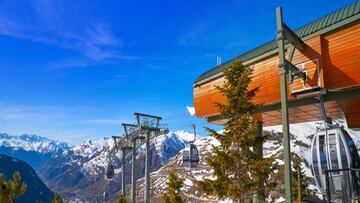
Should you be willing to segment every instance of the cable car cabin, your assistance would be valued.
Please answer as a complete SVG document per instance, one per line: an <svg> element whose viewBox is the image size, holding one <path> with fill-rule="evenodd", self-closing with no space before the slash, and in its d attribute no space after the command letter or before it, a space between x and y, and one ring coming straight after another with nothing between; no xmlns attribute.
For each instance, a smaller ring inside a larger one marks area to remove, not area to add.
<svg viewBox="0 0 360 203"><path fill-rule="evenodd" d="M199 162L199 153L197 148L195 144L191 143L189 145L185 147L183 154L183 160L182 165L183 167L196 168Z"/></svg>
<svg viewBox="0 0 360 203"><path fill-rule="evenodd" d="M335 196L341 197L345 191L352 191L359 195L359 183L360 177L358 172L352 172L349 177L346 172L340 169L360 169L360 159L355 145L352 139L346 131L339 127L330 127L330 128L321 130L316 133L313 139L311 151L311 169L318 187L324 195L326 192L326 183L325 170L335 170L330 172L329 185L333 197ZM353 180L352 184L348 181Z"/></svg>
<svg viewBox="0 0 360 203"><path fill-rule="evenodd" d="M305 25L293 31L302 43L302 49L292 49L292 44L285 44L285 55L294 68L304 73L304 77L293 78L292 83L288 82L288 102L290 123L298 123L322 120L319 105L319 95L322 95L327 115L332 119L345 118L350 129L360 129L360 22L360 0L353 3ZM254 104L262 104L257 117L264 127L282 124L281 113L279 63L279 53L276 39L275 39L236 57L246 66L250 66L253 71L252 80L248 88L260 88L253 99ZM193 82L193 98L196 116L202 118L213 124L223 125L226 121L220 114L220 110L216 103L226 103L226 97L218 90L217 86L222 86L226 80L222 72L228 68L234 58L203 73ZM272 29L264 32L274 32Z"/></svg>
<svg viewBox="0 0 360 203"><path fill-rule="evenodd" d="M113 164L109 163L106 169L106 177L105 175L106 179L112 179L114 176L115 175L114 168Z"/></svg>

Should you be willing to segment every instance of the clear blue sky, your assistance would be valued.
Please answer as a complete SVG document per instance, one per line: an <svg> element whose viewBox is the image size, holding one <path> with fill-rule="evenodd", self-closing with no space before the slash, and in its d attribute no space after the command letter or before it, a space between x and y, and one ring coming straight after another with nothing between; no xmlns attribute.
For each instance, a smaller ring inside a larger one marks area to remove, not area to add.
<svg viewBox="0 0 360 203"><path fill-rule="evenodd" d="M285 21L294 29L352 2L348 0L275 1L239 0L220 1L208 0L199 1L189 0L174 1L170 0L92 1L56 1L34 0L26 1L2 0L0 4L0 131L14 134L33 133L75 144L84 140L122 134L120 122L133 122L133 111L162 115L172 130L191 130L190 124L195 123L201 128L208 125L204 120L190 117L187 112L186 105L192 106L192 84L196 77L216 64L216 56L221 56L224 61L233 57L235 52L242 53L275 38L275 8L280 5L283 7ZM201 134L206 135L202 129Z"/></svg>

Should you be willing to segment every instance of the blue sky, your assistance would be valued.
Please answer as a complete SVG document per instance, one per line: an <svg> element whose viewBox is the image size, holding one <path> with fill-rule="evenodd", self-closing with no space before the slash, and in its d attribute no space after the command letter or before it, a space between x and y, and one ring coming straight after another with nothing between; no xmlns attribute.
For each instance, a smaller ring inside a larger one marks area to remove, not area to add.
<svg viewBox="0 0 360 203"><path fill-rule="evenodd" d="M191 130L190 123L197 123L202 135L206 134L201 127L216 127L206 123L203 119L193 118L187 113L186 106L192 106L192 84L196 77L216 64L216 56L221 56L223 61L230 59L236 52L240 54L275 38L275 7L282 5L285 20L290 27L296 28L352 2L348 0L338 1L321 0L303 1L241 1L237 0L221 1L208 0L204 1L141 0L121 1L57 1L33 0L27 1L1 0L0 6L0 131L15 134L29 133L41 135L75 144L85 140L121 134L120 122L133 122L133 115L135 111L161 115L172 130Z"/></svg>

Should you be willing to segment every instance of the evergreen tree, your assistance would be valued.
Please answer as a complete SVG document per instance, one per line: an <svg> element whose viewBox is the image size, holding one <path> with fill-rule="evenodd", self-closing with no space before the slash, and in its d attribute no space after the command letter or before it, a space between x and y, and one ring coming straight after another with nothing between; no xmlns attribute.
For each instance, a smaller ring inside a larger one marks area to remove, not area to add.
<svg viewBox="0 0 360 203"><path fill-rule="evenodd" d="M297 199L299 202L304 199L319 199L313 191L309 190L309 181L306 180L306 175L304 170L300 163L302 162L301 158L296 155L293 154L292 158L293 162L293 182L293 199ZM301 200L299 197L301 194Z"/></svg>
<svg viewBox="0 0 360 203"><path fill-rule="evenodd" d="M120 195L118 201L117 199L117 203L126 203L127 202L125 197L123 196L125 195Z"/></svg>
<svg viewBox="0 0 360 203"><path fill-rule="evenodd" d="M221 115L226 121L223 133L219 133L212 129L207 129L211 135L221 142L219 146L213 146L213 155L207 158L207 162L213 170L213 175L217 179L205 179L197 183L207 194L216 196L221 199L229 198L237 202L251 199L254 194L261 186L261 182L268 178L273 169L271 168L274 158L264 158L257 154L257 150L264 142L268 138L265 136L254 136L259 129L259 125L255 118L257 113L258 106L251 102L259 88L250 89L249 85L251 81L252 69L247 66L243 66L239 60L235 60L224 72L225 81L222 86L217 87L220 92L226 97L226 102L216 104L220 111Z"/></svg>
<svg viewBox="0 0 360 203"><path fill-rule="evenodd" d="M62 203L63 198L62 197L60 194L56 194L53 200L52 199L52 203Z"/></svg>
<svg viewBox="0 0 360 203"><path fill-rule="evenodd" d="M3 174L0 174L0 203L15 203L17 198L24 194L26 191L26 184L22 182L21 181L21 177L19 172L17 171L13 173L13 175L12 180L6 181L3 176Z"/></svg>
<svg viewBox="0 0 360 203"><path fill-rule="evenodd" d="M298 164L294 164L293 179L293 199L297 199L300 203L306 196L306 195L308 184L305 179L305 172L300 164L300 163Z"/></svg>
<svg viewBox="0 0 360 203"><path fill-rule="evenodd" d="M165 192L164 192L162 196L162 200L166 203L182 203L186 202L182 199L181 194L181 188L183 185L183 183L184 179L177 176L175 171L170 171L168 175L169 175L169 178L167 184L167 188Z"/></svg>

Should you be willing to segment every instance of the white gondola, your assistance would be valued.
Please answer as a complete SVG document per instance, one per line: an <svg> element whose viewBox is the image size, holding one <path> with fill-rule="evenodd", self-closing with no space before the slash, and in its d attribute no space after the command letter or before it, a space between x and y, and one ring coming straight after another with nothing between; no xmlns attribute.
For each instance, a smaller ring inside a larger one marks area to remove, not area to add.
<svg viewBox="0 0 360 203"><path fill-rule="evenodd" d="M193 141L191 141L190 140L189 145L186 146L183 153L183 161L182 166L185 167L193 168L197 168L199 161L200 161L199 156L199 152L195 144L196 138L196 128L195 124L192 124L192 127L194 131L194 137Z"/></svg>
<svg viewBox="0 0 360 203"><path fill-rule="evenodd" d="M112 179L114 176L115 175L114 168L113 164L109 163L106 169L106 176L105 174L106 178L107 179Z"/></svg>
<svg viewBox="0 0 360 203"><path fill-rule="evenodd" d="M326 194L326 180L325 171L328 170L350 169L348 168L356 169L360 168L359 156L355 144L347 132L342 128L336 126L334 127L330 127L316 132L312 142L311 153L311 170L315 178L316 184L323 194ZM356 180L351 183L349 181L349 176L343 171L333 171L329 180L329 184L333 197L340 196L346 191L351 191L355 192L359 190L358 185L359 176L358 172L351 173L350 179Z"/></svg>
<svg viewBox="0 0 360 203"><path fill-rule="evenodd" d="M196 168L198 166L199 160L199 153L197 148L195 144L191 143L189 145L185 147L183 154L183 164L181 164L185 167Z"/></svg>

